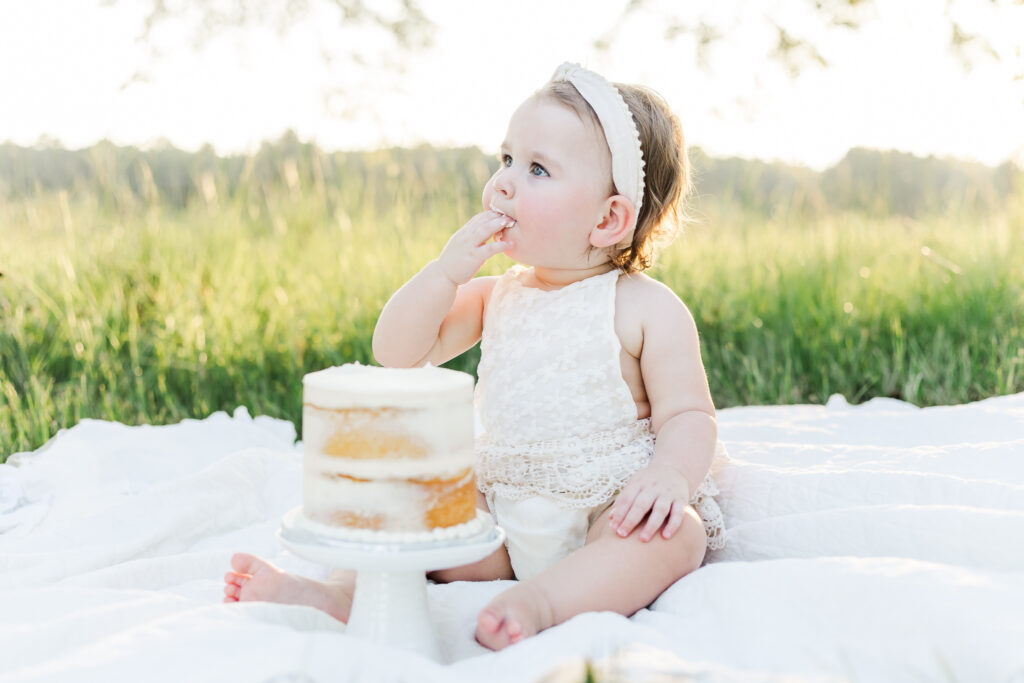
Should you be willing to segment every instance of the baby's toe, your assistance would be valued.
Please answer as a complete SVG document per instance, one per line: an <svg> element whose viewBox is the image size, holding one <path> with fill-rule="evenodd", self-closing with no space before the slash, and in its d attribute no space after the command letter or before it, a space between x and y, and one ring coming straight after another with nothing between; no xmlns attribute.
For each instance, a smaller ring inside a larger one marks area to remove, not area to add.
<svg viewBox="0 0 1024 683"><path fill-rule="evenodd" d="M482 610L478 616L478 628L488 633L496 633L500 628L503 618L501 614L489 607Z"/></svg>
<svg viewBox="0 0 1024 683"><path fill-rule="evenodd" d="M257 557L246 553L237 553L232 556L230 563L232 568L236 573L241 574L250 575L254 574L257 569L265 563Z"/></svg>
<svg viewBox="0 0 1024 683"><path fill-rule="evenodd" d="M513 618L507 620L505 629L511 643L512 642L516 642L523 637L523 629L520 623Z"/></svg>
<svg viewBox="0 0 1024 683"><path fill-rule="evenodd" d="M484 609L478 616L478 626L476 634L476 640L483 645L493 650L500 650L515 642L509 630L510 624L508 617L502 605L491 605ZM518 623L514 622L516 627L521 638L522 630Z"/></svg>

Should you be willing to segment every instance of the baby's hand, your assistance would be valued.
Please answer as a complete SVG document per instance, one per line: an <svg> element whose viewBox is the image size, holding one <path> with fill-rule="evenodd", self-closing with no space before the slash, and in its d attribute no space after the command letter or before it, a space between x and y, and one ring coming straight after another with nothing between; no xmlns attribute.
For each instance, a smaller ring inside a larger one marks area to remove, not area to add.
<svg viewBox="0 0 1024 683"><path fill-rule="evenodd" d="M665 539L671 538L681 526L688 501L689 482L679 470L667 464L652 463L634 474L613 504L609 519L612 529L622 537L628 536L649 512L648 519L641 533L641 540L647 542L660 530Z"/></svg>
<svg viewBox="0 0 1024 683"><path fill-rule="evenodd" d="M495 211L485 211L472 218L450 238L438 259L442 271L449 280L458 285L464 284L474 277L487 259L510 248L512 242L498 240L488 243L492 236L513 225L515 221L509 217Z"/></svg>

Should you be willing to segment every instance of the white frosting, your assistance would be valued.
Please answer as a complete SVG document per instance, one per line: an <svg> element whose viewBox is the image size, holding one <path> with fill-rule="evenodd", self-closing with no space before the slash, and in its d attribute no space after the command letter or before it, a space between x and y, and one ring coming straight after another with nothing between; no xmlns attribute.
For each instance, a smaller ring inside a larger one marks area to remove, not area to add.
<svg viewBox="0 0 1024 683"><path fill-rule="evenodd" d="M472 407L472 388L465 406L450 403L441 405L405 408L392 415L383 415L373 420L373 427L376 431L414 438L426 448L428 457L419 459L388 460L326 457L332 460L331 471L360 476L392 476L403 472L415 477L424 473L449 471L454 468L472 466L474 462L473 445L474 429ZM306 455L322 453L325 445L338 430L340 422L349 418L335 409L322 409L307 404L303 410L303 442Z"/></svg>
<svg viewBox="0 0 1024 683"><path fill-rule="evenodd" d="M381 519L386 529L414 531L428 531L423 515L432 505L434 501L431 491L410 481L404 480L354 481L350 479L326 477L320 472L306 468L304 479L304 511L307 516L316 519L324 519L336 512ZM465 484L469 474L458 484Z"/></svg>
<svg viewBox="0 0 1024 683"><path fill-rule="evenodd" d="M478 516L462 524L423 532L386 532L363 529L354 529L322 524L314 521L302 514L296 520L296 526L316 535L351 541L374 543L423 543L466 538L481 532L484 528L483 521Z"/></svg>
<svg viewBox="0 0 1024 683"><path fill-rule="evenodd" d="M480 531L473 521L446 528L429 529L426 515L437 502L438 491L409 480L458 479L447 492L469 484L474 463L473 378L468 374L429 366L415 369L392 369L352 364L311 373L303 377L304 525L316 533L352 540L408 542L459 538ZM374 443L379 434L381 448L401 448L404 443L412 444L407 457L346 457L346 449L358 449L364 440ZM382 530L356 529L324 522L346 514L373 519ZM347 476L369 481L354 481Z"/></svg>
<svg viewBox="0 0 1024 683"><path fill-rule="evenodd" d="M428 365L421 368L385 368L354 363L325 369L305 375L303 379L304 391L304 403L325 408L366 407L396 407L435 406L442 403L467 402L472 403L473 377L469 374Z"/></svg>
<svg viewBox="0 0 1024 683"><path fill-rule="evenodd" d="M448 456L424 459L387 460L373 459L360 460L334 457L313 451L305 453L306 467L315 471L333 474L341 474L362 479L386 479L409 478L423 479L437 477L447 479L473 465L475 456L471 446L452 453Z"/></svg>

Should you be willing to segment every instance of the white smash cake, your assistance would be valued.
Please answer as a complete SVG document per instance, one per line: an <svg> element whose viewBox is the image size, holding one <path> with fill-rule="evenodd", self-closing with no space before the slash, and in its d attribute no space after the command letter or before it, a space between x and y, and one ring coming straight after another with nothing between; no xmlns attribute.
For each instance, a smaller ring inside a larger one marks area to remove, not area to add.
<svg viewBox="0 0 1024 683"><path fill-rule="evenodd" d="M398 369L350 364L307 374L303 379L304 502L299 523L313 533L349 540L373 542L421 542L466 537L481 531L482 524L477 517L473 443L473 377L466 373L434 367Z"/></svg>

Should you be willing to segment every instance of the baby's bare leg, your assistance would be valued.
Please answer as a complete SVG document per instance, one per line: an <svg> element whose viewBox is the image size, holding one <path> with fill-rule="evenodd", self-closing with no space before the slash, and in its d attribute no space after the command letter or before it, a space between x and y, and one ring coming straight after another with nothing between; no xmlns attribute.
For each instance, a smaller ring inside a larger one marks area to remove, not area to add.
<svg viewBox="0 0 1024 683"><path fill-rule="evenodd" d="M646 543L640 540L640 525L629 537L621 538L612 531L607 520L610 509L601 514L589 531L586 545L540 574L513 587L496 597L478 616L477 640L491 649L500 649L582 613L592 611L612 611L629 616L653 602L671 584L700 566L706 550L706 537L700 516L690 506L681 527L671 539L666 540L659 534Z"/></svg>
<svg viewBox="0 0 1024 683"><path fill-rule="evenodd" d="M428 578L440 583L447 583L455 581L485 581L501 579L511 580L515 578L506 547L502 545L493 553L482 560L468 565L430 572L426 574ZM478 492L477 507L482 510L489 511L484 494Z"/></svg>
<svg viewBox="0 0 1024 683"><path fill-rule="evenodd" d="M287 573L266 561L252 555L241 553L231 559L232 570L225 575L224 602L259 601L306 605L317 608L346 623L351 609L356 577L356 571L337 569L323 582ZM436 581L514 579L507 551L503 547L478 563L429 573L428 577ZM487 510L485 497L478 493L478 507Z"/></svg>
<svg viewBox="0 0 1024 683"><path fill-rule="evenodd" d="M240 553L233 556L231 561L232 569L225 575L224 602L259 601L312 606L343 622L347 622L351 608L355 582L355 572L348 570L334 570L326 581L322 582L285 572L268 562L252 555Z"/></svg>

